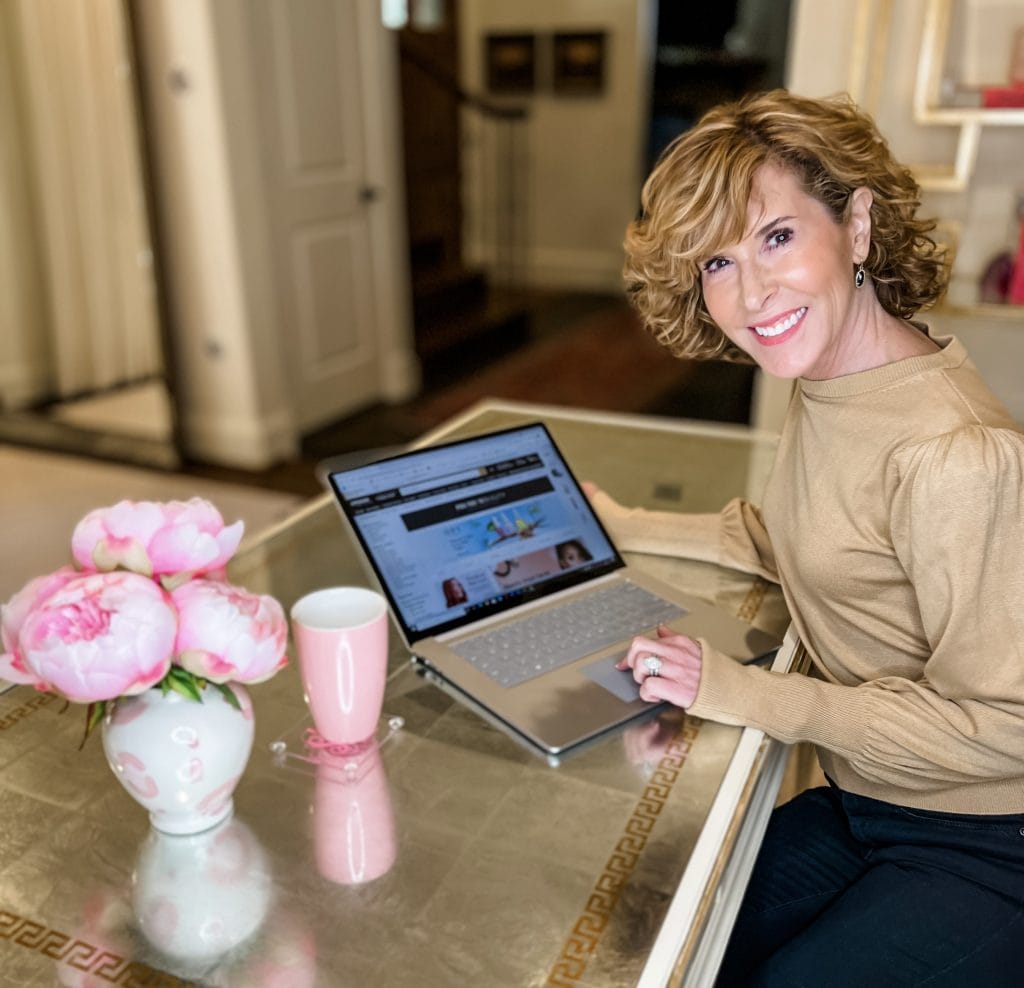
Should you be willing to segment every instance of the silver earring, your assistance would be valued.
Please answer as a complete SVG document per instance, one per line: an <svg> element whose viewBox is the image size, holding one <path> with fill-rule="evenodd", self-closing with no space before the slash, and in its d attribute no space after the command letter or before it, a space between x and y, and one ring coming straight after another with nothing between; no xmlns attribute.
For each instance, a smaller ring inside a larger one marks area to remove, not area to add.
<svg viewBox="0 0 1024 988"><path fill-rule="evenodd" d="M865 281L866 276L863 263L860 263L854 277L855 285L858 288L862 287Z"/></svg>

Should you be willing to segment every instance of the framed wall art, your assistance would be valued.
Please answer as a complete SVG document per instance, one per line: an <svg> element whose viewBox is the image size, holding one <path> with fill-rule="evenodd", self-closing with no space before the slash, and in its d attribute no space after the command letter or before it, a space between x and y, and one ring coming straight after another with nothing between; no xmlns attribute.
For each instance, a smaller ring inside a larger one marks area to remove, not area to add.
<svg viewBox="0 0 1024 988"><path fill-rule="evenodd" d="M486 84L489 92L499 94L521 94L533 92L535 87L536 65L536 43L534 34L489 34L484 37L485 50Z"/></svg>
<svg viewBox="0 0 1024 988"><path fill-rule="evenodd" d="M555 93L563 95L596 95L603 91L605 80L606 32L555 32L552 37L552 88Z"/></svg>

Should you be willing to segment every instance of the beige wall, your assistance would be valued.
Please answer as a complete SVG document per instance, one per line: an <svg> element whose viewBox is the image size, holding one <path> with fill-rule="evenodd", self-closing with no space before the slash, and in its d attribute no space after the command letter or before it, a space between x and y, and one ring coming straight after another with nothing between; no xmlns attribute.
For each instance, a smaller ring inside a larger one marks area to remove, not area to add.
<svg viewBox="0 0 1024 988"><path fill-rule="evenodd" d="M654 36L654 0L473 0L460 5L461 71L467 90L486 95L483 59L484 37L489 33L535 33L541 43L538 92L513 102L525 102L530 112L527 133L525 255L528 282L535 285L621 291L622 241L625 227L635 213L643 176L649 89L648 75ZM556 30L607 31L605 90L600 96L555 96L546 82L545 36ZM467 120L467 252L471 260L488 260L494 250L480 229L478 212L490 204L478 202L479 185L473 185L479 146L472 117Z"/></svg>
<svg viewBox="0 0 1024 988"><path fill-rule="evenodd" d="M924 35L933 0L901 0L895 4L873 0L795 0L787 81L789 89L816 97L847 91L874 115L897 157L911 166L925 188L922 211L941 221L943 233L959 242L950 296L946 303L924 315L938 333L954 333L963 340L976 364L1019 422L1024 418L1024 312L1018 307L1002 309L975 305L977 280L987 261L998 251L1015 247L1017 236L1015 201L1024 191L1024 110L1009 119L996 115L980 118L976 157L970 157L959 181L953 173L964 125L915 108L915 91ZM1003 37L1024 23L1023 0L952 0L954 17L947 51L938 53L939 60L975 66L979 57L966 46L976 36L983 45L998 23ZM767 428L779 428L791 386L761 377L756 387L755 424Z"/></svg>

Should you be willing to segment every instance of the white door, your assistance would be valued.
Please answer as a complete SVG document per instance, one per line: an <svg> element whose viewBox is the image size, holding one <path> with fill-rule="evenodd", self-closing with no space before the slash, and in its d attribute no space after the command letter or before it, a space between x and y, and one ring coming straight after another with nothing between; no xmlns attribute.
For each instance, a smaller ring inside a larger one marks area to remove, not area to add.
<svg viewBox="0 0 1024 988"><path fill-rule="evenodd" d="M375 83L389 67L380 63L384 38L376 0L305 0L301 3L261 0L251 8L255 47L259 57L259 114L265 142L264 161L285 368L297 430L307 431L374 402L396 388L386 380L389 342L408 307L387 311L396 296L408 295L408 278L401 261L405 248L393 242L402 228L393 215L403 202L401 191L393 187L399 171L380 167L385 157L399 155L400 146L386 144L395 133L381 123L397 114L397 107L386 105L388 89Z"/></svg>

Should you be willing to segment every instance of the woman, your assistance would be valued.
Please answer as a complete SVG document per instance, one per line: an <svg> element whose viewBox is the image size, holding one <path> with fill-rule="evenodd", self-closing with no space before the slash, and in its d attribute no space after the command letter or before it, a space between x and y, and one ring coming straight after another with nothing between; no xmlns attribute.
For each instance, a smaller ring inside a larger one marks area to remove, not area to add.
<svg viewBox="0 0 1024 988"><path fill-rule="evenodd" d="M720 985L1019 985L1024 978L1024 438L954 338L935 338L911 317L940 297L947 273L942 253L927 235L934 225L916 218L920 192L908 171L895 161L871 120L847 100L811 100L777 90L714 109L667 150L644 187L642 217L628 231L626 275L631 299L656 337L680 356L728 356L754 360L767 373L796 382L761 510L736 499L718 515L692 516L627 510L593 488L594 503L623 548L710 559L778 581L813 666L810 675L783 675L737 664L703 642L659 628L658 639L636 638L621 666L631 668L647 701L669 701L704 719L760 728L783 742L812 742L830 785L805 792L773 815L720 975Z"/></svg>

